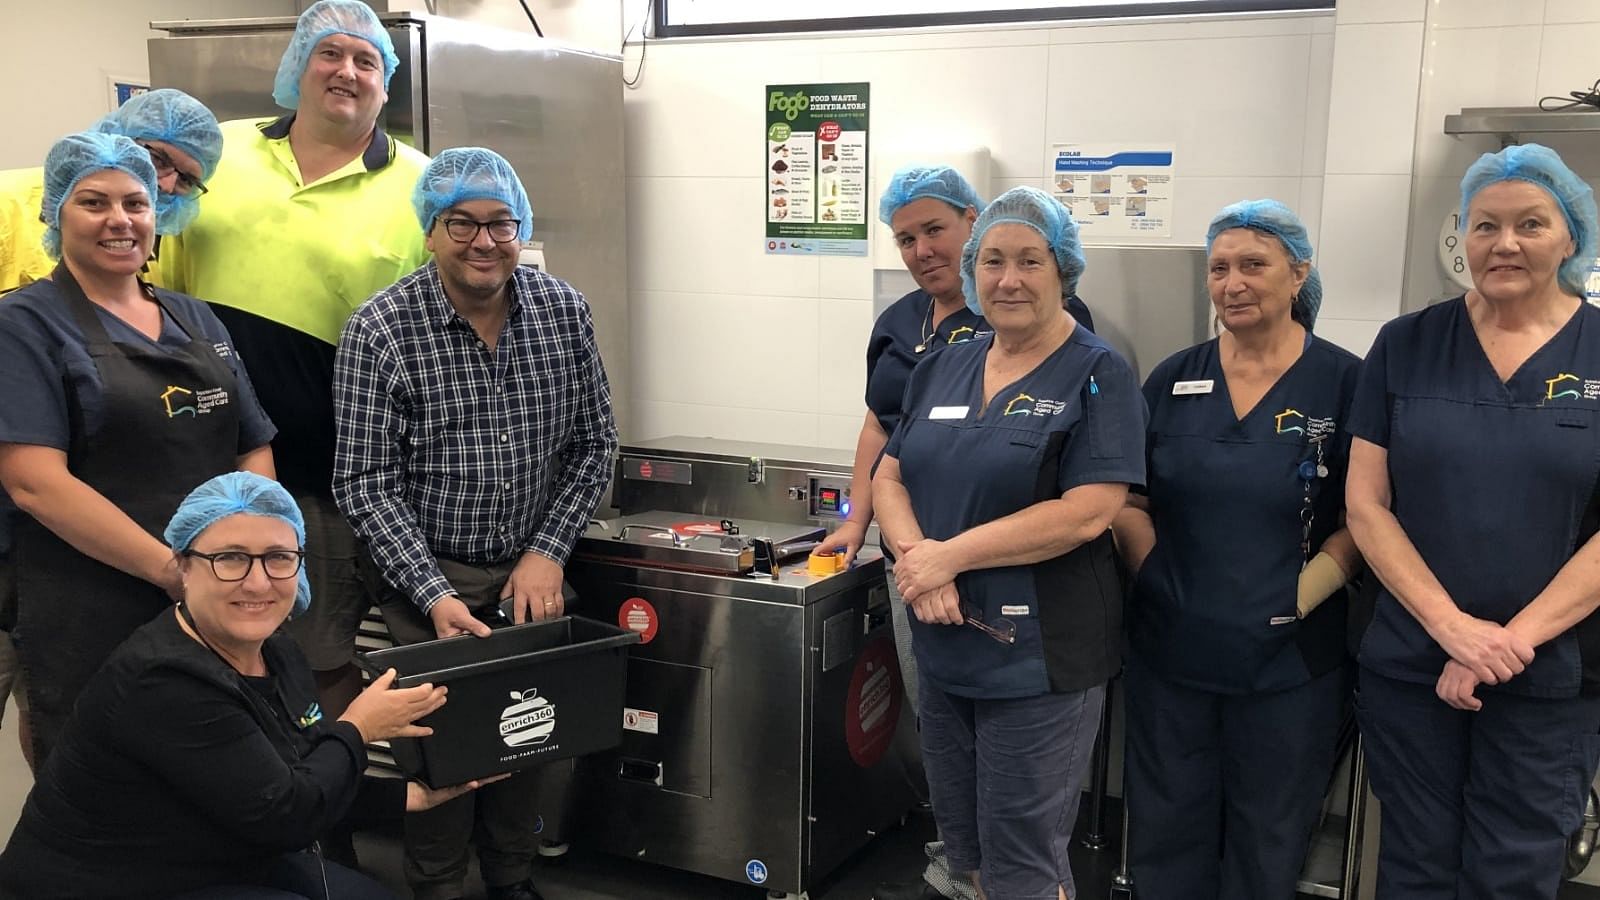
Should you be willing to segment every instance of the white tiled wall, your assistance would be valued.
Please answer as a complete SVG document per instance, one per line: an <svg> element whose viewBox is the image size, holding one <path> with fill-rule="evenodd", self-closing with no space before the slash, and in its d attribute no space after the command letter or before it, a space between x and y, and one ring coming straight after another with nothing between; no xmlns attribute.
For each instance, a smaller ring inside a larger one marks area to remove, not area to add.
<svg viewBox="0 0 1600 900"><path fill-rule="evenodd" d="M0 84L4 84L5 139L0 142L0 169L39 166L55 139L83 129L110 110L109 76L148 81L147 38L160 36L147 28L151 21L297 14L295 0L132 0L110 4L99 0L52 0L48 2L8 1L0 5L9 37L4 53L0 53Z"/></svg>
<svg viewBox="0 0 1600 900"><path fill-rule="evenodd" d="M1317 332L1352 351L1365 354L1382 323L1397 314L1405 270L1413 152L1426 3L1415 0L1339 0L1335 22L1326 145L1317 263L1324 282L1324 299Z"/></svg>
<svg viewBox="0 0 1600 900"><path fill-rule="evenodd" d="M873 269L867 259L766 256L762 246L761 91L769 83L861 80L872 84L874 151L957 144L990 149L992 192L1043 181L1049 141L1173 142L1178 151L1179 190L1173 242L1199 244L1210 216L1224 204L1248 197L1274 196L1300 209L1315 230L1323 207L1330 74L1335 64L1334 19L1326 13L1081 25L651 43L641 86L626 93L629 225L635 412L627 437L646 438L676 433L851 448L863 420L864 348L872 323ZM1402 137L1409 154L1409 119Z"/></svg>

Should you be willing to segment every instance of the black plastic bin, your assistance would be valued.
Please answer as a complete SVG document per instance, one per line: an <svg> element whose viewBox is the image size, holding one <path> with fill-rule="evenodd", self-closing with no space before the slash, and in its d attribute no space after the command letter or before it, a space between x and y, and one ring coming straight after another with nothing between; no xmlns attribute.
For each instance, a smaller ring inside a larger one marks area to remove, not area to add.
<svg viewBox="0 0 1600 900"><path fill-rule="evenodd" d="M359 665L376 675L394 667L399 688L430 682L449 686L448 702L418 723L432 727L435 733L425 738L397 738L390 741L395 762L409 775L435 788L613 748L620 745L628 645L639 642L640 634L597 621L569 616L550 621L500 628L486 638L461 636L358 654Z"/></svg>

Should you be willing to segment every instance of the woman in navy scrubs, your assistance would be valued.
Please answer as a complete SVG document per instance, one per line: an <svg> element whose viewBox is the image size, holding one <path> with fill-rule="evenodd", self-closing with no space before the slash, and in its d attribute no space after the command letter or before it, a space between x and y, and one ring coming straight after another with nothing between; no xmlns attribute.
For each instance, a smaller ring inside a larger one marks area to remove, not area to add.
<svg viewBox="0 0 1600 900"><path fill-rule="evenodd" d="M171 552L157 535L189 490L208 478L240 467L271 476L273 427L256 402L224 327L200 300L150 287L138 278L152 245L158 177L146 151L124 136L85 132L58 140L46 158L43 212L47 249L62 259L49 278L15 291L0 306L0 484L18 508L13 543L18 611L17 642L26 678L37 766L43 765L82 687L115 647L180 594L180 577Z"/></svg>
<svg viewBox="0 0 1600 900"><path fill-rule="evenodd" d="M1360 565L1359 555L1342 521L1348 414L1361 361L1311 332L1322 297L1306 229L1290 209L1272 200L1256 200L1228 206L1209 224L1207 286L1222 333L1161 362L1143 386L1150 416L1148 496L1134 496L1115 524L1119 548L1137 578L1129 614L1130 656L1127 668L1127 772L1132 875L1143 900L1279 900L1292 897L1331 767L1345 690L1343 602L1324 603Z"/></svg>
<svg viewBox="0 0 1600 900"><path fill-rule="evenodd" d="M1480 157L1462 181L1461 220L1473 288L1463 296L1399 318L1384 326L1367 358L1351 419L1353 442L1346 496L1351 532L1384 587L1359 652L1358 708L1372 783L1382 809L1378 897L1548 900L1557 894L1567 837L1577 828L1600 748L1600 543L1592 539L1600 522L1600 311L1582 299L1596 249L1596 208L1591 189L1546 147L1525 144Z"/></svg>
<svg viewBox="0 0 1600 900"><path fill-rule="evenodd" d="M901 416L901 401L912 369L947 345L969 341L988 330L980 314L965 302L959 268L961 250L984 203L963 176L949 166L911 166L897 171L880 199L879 218L892 230L904 264L919 287L884 310L875 323L867 348L867 413L856 445L848 517L818 548L818 552L842 552L853 562L875 513L871 488L872 471ZM930 861L921 878L911 882L879 885L873 900L975 900L969 883L950 877L941 842L928 845ZM910 621L893 582L891 565L889 572L891 617L904 688L913 710L916 706L916 668L911 656Z"/></svg>
<svg viewBox="0 0 1600 900"><path fill-rule="evenodd" d="M872 486L880 527L896 557L895 583L913 612L922 746L936 819L954 872L973 873L990 899L1075 897L1067 854L1079 790L1099 721L1105 682L1119 668L1120 595L1108 526L1125 501L1128 485L1144 482L1144 409L1133 374L1119 354L1076 323L1063 307L1084 267L1075 224L1062 204L1033 188L1016 188L992 202L978 218L960 259L965 296L977 299L993 332L946 349L911 372L900 422L887 445Z"/></svg>

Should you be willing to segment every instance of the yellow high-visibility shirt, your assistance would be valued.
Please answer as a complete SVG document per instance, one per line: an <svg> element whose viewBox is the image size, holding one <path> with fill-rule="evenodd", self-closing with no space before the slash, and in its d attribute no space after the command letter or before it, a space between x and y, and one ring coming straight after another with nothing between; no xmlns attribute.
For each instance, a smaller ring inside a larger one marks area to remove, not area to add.
<svg viewBox="0 0 1600 900"><path fill-rule="evenodd" d="M334 345L348 316L369 297L429 261L422 230L411 204L412 191L429 161L425 155L376 129L367 151L343 167L308 185L302 183L288 136L292 115L275 120L235 120L221 124L225 151L195 220L181 235L162 239L158 264L163 286L254 315Z"/></svg>
<svg viewBox="0 0 1600 900"><path fill-rule="evenodd" d="M43 167L0 171L0 293L5 293L48 276L56 262L46 254L42 244L45 227L39 218L42 203L43 183Z"/></svg>

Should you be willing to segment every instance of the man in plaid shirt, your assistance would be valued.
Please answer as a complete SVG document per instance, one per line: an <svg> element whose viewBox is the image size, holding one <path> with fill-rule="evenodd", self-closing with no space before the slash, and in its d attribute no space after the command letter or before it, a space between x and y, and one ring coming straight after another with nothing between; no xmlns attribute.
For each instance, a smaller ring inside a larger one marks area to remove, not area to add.
<svg viewBox="0 0 1600 900"><path fill-rule="evenodd" d="M426 168L413 199L434 260L368 300L345 324L336 355L334 385L337 431L334 496L368 551L385 621L397 642L409 643L464 634L487 636L490 629L477 615L509 599L515 622L561 617L564 565L604 491L617 441L607 380L597 349L588 304L572 285L517 263L520 244L532 234L532 212L523 187L507 161L487 149L465 148L444 151ZM480 866L491 900L541 900L529 875L538 844L533 813L537 780L526 772L407 819L405 873L418 900L461 897L466 876L469 838L477 830Z"/></svg>

